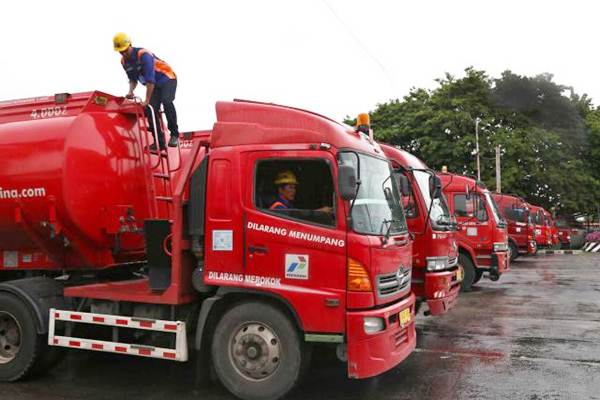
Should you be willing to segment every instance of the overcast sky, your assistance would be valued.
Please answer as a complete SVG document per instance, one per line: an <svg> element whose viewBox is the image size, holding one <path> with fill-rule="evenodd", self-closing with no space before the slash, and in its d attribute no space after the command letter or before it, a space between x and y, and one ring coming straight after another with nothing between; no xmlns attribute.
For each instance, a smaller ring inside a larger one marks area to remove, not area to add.
<svg viewBox="0 0 600 400"><path fill-rule="evenodd" d="M37 1L13 0L3 2L0 36L2 40L1 85L0 100L97 89L119 95L127 94L128 84L117 55L112 48L112 36L120 30L131 35L134 46L145 47L170 64L178 75L177 106L181 131L211 128L215 118L214 101L240 98L273 102L309 109L339 120L374 108L376 104L406 95L411 87L436 87L434 79L449 72L460 76L467 65L484 70L497 77L505 68L526 76L550 71L556 82L574 87L578 93L587 93L600 104L598 8L592 1L528 1L524 0L448 1L251 0L177 1ZM142 96L144 90L138 86L137 93Z"/></svg>

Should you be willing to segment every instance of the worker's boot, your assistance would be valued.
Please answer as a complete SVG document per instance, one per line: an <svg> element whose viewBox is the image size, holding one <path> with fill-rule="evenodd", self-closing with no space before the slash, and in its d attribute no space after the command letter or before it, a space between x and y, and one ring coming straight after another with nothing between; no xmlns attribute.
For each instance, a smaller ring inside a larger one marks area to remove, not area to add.
<svg viewBox="0 0 600 400"><path fill-rule="evenodd" d="M177 147L178 145L178 137L176 136L171 136L169 141L168 144L169 147Z"/></svg>

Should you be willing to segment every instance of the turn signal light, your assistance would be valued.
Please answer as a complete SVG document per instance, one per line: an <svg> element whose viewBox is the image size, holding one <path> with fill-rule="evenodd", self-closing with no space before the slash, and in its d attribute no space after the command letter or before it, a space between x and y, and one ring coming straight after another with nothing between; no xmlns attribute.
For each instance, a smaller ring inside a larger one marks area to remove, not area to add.
<svg viewBox="0 0 600 400"><path fill-rule="evenodd" d="M349 258L347 268L348 266L348 291L356 291L363 292L372 291L372 287L369 276L363 265L357 261Z"/></svg>

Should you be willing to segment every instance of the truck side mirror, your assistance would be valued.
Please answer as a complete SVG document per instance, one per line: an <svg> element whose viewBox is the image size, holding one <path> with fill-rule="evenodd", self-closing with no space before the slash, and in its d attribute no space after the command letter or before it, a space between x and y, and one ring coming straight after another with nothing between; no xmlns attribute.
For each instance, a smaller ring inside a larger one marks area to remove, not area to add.
<svg viewBox="0 0 600 400"><path fill-rule="evenodd" d="M345 200L350 200L354 199L356 195L358 182L357 181L357 175L354 166L347 164L341 164L338 168L338 182L339 190L341 197Z"/></svg>
<svg viewBox="0 0 600 400"><path fill-rule="evenodd" d="M465 185L465 197L467 201L471 200L471 194L470 189L468 185L469 184Z"/></svg>
<svg viewBox="0 0 600 400"><path fill-rule="evenodd" d="M395 172L394 174L402 195L403 197L407 197L410 196L411 192L409 183L408 179L403 173L399 172Z"/></svg>
<svg viewBox="0 0 600 400"><path fill-rule="evenodd" d="M436 175L431 175L429 179L430 191L431 194L433 199L441 198L442 194L442 183L440 178Z"/></svg>

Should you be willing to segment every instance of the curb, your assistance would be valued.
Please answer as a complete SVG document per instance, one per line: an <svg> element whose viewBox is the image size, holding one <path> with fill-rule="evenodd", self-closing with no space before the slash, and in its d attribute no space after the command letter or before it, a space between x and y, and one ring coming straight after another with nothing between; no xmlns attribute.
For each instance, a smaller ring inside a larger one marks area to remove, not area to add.
<svg viewBox="0 0 600 400"><path fill-rule="evenodd" d="M554 255L558 254L571 255L581 254L583 250L538 250L537 254L535 255Z"/></svg>

